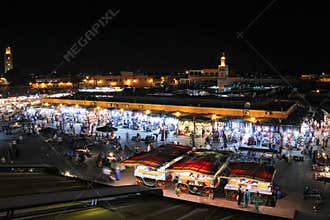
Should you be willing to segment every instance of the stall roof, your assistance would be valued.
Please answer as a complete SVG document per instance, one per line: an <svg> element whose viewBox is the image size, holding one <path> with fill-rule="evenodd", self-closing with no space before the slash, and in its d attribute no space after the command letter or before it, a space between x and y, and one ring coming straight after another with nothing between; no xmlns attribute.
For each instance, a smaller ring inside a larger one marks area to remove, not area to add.
<svg viewBox="0 0 330 220"><path fill-rule="evenodd" d="M188 146L176 145L163 145L154 149L149 152L143 152L135 155L122 162L121 164L126 166L130 166L143 165L153 167L158 167L167 162L169 162L180 156L181 156L192 150L192 148Z"/></svg>
<svg viewBox="0 0 330 220"><path fill-rule="evenodd" d="M178 162L169 167L168 170L175 171L192 171L208 175L214 175L223 165L227 160L228 156L228 153L224 152L216 151L200 150L194 152Z"/></svg>
<svg viewBox="0 0 330 220"><path fill-rule="evenodd" d="M233 162L228 165L229 172L228 176L231 177L244 177L263 181L270 182L275 174L275 169L273 166L262 164L251 162Z"/></svg>

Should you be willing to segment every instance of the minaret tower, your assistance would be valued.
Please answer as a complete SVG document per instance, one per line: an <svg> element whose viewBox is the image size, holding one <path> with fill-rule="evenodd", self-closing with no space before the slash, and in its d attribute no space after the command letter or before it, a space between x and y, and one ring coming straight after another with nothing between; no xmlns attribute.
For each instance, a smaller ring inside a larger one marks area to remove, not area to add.
<svg viewBox="0 0 330 220"><path fill-rule="evenodd" d="M220 58L220 65L218 65L218 75L217 82L218 90L219 92L224 90L224 86L226 83L227 78L229 74L229 68L227 64L226 63L226 57L224 52L223 52L221 57Z"/></svg>
<svg viewBox="0 0 330 220"><path fill-rule="evenodd" d="M229 69L227 64L226 66L226 57L224 52L223 52L221 57L220 58L220 66L219 64L218 69L219 73L218 73L219 78L227 78L229 73Z"/></svg>
<svg viewBox="0 0 330 220"><path fill-rule="evenodd" d="M221 57L220 60L220 67L225 67L226 65L226 60L225 53L223 52Z"/></svg>
<svg viewBox="0 0 330 220"><path fill-rule="evenodd" d="M7 47L5 51L4 57L5 73L10 70L13 69L13 57L11 52L11 48L9 47Z"/></svg>

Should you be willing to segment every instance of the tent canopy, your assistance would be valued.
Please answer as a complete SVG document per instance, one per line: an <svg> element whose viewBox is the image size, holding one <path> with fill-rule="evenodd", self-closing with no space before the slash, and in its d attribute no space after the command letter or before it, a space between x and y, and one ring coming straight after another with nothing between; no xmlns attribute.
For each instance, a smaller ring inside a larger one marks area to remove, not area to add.
<svg viewBox="0 0 330 220"><path fill-rule="evenodd" d="M228 157L228 153L221 152L217 151L200 150L195 152L169 167L168 170L173 171L181 171L185 172L187 171L201 173L199 174L213 175L219 170L226 161Z"/></svg>
<svg viewBox="0 0 330 220"><path fill-rule="evenodd" d="M192 148L188 146L176 145L163 145L154 149L149 152L142 152L131 157L120 163L123 165L128 166L135 166L142 165L151 167L155 168L159 167L164 164L169 162L178 157L183 155L192 150Z"/></svg>
<svg viewBox="0 0 330 220"><path fill-rule="evenodd" d="M267 182L271 182L272 179L275 173L275 168L272 166L257 163L249 162L233 162L228 165L229 173L228 177L244 177L263 181Z"/></svg>

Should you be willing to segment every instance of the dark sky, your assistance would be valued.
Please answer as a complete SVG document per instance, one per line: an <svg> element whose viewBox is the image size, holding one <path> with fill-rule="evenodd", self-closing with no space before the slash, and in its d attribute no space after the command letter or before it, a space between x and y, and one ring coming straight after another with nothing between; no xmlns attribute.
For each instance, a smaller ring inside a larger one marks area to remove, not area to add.
<svg viewBox="0 0 330 220"><path fill-rule="evenodd" d="M70 63L64 62L57 71L63 73L70 73L117 72L121 70L126 70L154 72L170 72L193 68L217 67L218 58L222 51L226 51L231 68L241 72L268 71L268 67L249 47L242 39L237 39L236 33L241 31L272 1L217 1L217 3L187 1L186 5L178 1L162 3L158 1L151 1L145 4L129 3L125 5L119 5L109 2L105 5L96 0L67 5L72 2L46 1L33 3L25 1L18 1L5 6L2 2L0 17L0 53L4 54L4 47L10 43L14 54L14 65L24 72L29 73L48 73L54 70L63 59L64 54L109 9L115 10L120 9L119 14L95 37L81 51ZM275 66L282 72L290 73L313 72L318 73L324 71L329 72L330 55L329 50L329 32L330 8L326 5L326 1L294 1L278 0L244 34L245 38L266 57ZM0 61L2 67L3 58L1 54Z"/></svg>

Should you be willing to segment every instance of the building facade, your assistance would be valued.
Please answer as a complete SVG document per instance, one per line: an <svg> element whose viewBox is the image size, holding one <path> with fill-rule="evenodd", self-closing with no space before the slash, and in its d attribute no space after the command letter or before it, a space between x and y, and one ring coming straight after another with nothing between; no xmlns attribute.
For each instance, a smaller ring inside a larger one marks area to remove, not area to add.
<svg viewBox="0 0 330 220"><path fill-rule="evenodd" d="M12 69L13 69L13 58L12 54L11 49L10 47L7 47L5 51L4 58L4 66L5 64L4 71L5 73Z"/></svg>
<svg viewBox="0 0 330 220"><path fill-rule="evenodd" d="M218 67L218 68L199 69L191 70L187 70L185 71L186 75L186 78L181 78L180 81L181 84L198 85L200 84L208 86L218 86L218 90L223 90L225 85L229 82L233 81L229 79L229 67L226 63L226 57L224 52L220 58L220 61Z"/></svg>
<svg viewBox="0 0 330 220"><path fill-rule="evenodd" d="M37 79L32 82L29 83L30 87L34 89L72 89L73 87L73 83L68 79L61 78L63 79L57 78L40 78L42 79Z"/></svg>
<svg viewBox="0 0 330 220"><path fill-rule="evenodd" d="M86 76L80 83L80 87L84 87L103 86L118 86L139 87L151 87L155 85L155 79L150 76L143 73L137 73L125 71L123 71L118 75L110 75L112 74L104 75L100 75Z"/></svg>

